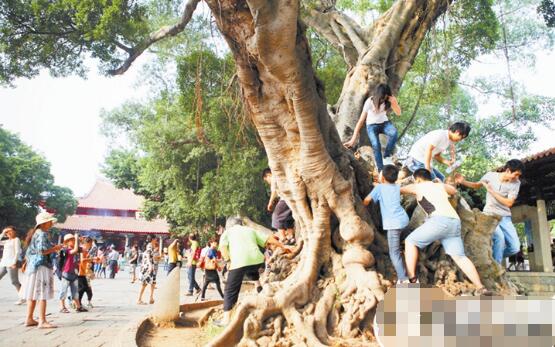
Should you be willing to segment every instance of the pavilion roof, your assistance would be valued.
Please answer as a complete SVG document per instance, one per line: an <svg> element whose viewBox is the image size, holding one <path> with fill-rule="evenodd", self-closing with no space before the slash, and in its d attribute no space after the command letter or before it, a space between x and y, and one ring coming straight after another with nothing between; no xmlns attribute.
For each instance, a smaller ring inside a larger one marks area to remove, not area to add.
<svg viewBox="0 0 555 347"><path fill-rule="evenodd" d="M149 221L142 219L138 219L131 217L96 216L87 215L74 215L68 217L65 222L56 224L56 227L63 230L80 231L104 231L125 233L154 234L169 234L170 225L165 220L161 219L157 219Z"/></svg>
<svg viewBox="0 0 555 347"><path fill-rule="evenodd" d="M130 189L118 189L108 181L99 178L89 193L78 200L78 207L119 210L132 210L136 211L140 210L144 201L144 197L134 194Z"/></svg>
<svg viewBox="0 0 555 347"><path fill-rule="evenodd" d="M553 208L555 200L555 147L553 147L541 152L528 156L522 160L525 167L524 172L521 178L521 186L516 206L525 204L534 205L539 196L545 200L548 207L548 213L555 217L555 212Z"/></svg>

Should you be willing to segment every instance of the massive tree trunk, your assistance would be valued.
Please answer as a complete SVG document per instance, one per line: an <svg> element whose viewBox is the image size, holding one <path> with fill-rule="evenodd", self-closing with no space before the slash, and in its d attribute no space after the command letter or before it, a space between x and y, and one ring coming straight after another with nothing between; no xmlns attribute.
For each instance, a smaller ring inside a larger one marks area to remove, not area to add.
<svg viewBox="0 0 555 347"><path fill-rule="evenodd" d="M362 109L363 104L368 94L378 83L388 83L394 92L398 91L405 76L409 70L427 33L433 26L437 18L446 11L452 0L399 0L385 13L367 28L363 28L345 14L335 9L335 1L329 1L319 7L305 11L304 20L321 36L342 52L349 69L340 98L332 109L333 116L339 135L344 141L350 138ZM361 139L366 139L365 131Z"/></svg>
<svg viewBox="0 0 555 347"><path fill-rule="evenodd" d="M366 163L362 159L358 161L341 146L341 138L327 108L322 86L314 73L304 25L299 19L299 0L207 0L218 27L226 40L235 59L238 79L244 101L266 149L270 165L283 197L292 209L303 248L291 261L277 255L282 264L277 268L289 270L270 277L261 294L243 299L235 309L231 324L212 342L210 346L229 346L239 344L249 346L279 345L284 346L366 345L373 340L371 321L376 304L390 285L392 271L383 234L375 227L379 224L376 211L369 211L362 206L360 196L367 194L371 188ZM427 1L401 1L375 25L374 32L383 31L383 39L389 48L376 44L363 55L358 72L351 72L346 82L346 89L356 90L361 106L368 79L382 80L388 76L397 87L413 60L421 38L412 37L426 34L418 25L424 21L416 16ZM430 251L421 262L423 267L436 266L425 263L430 256L436 259L432 264L440 264L447 274L452 263L442 254ZM423 280L444 283L459 283L463 277L436 278L422 270ZM343 96L338 110L359 107ZM476 225L475 213L466 210L468 220ZM387 69L390 59L403 66ZM406 52L399 49L401 40L407 40ZM492 228L483 228L483 235L491 234ZM351 88L357 79L360 88ZM414 202L407 202L410 209L414 210ZM473 227L467 227L471 237L474 232ZM417 224L418 212L413 216ZM358 98L349 94L351 101ZM358 41L356 47L363 47Z"/></svg>

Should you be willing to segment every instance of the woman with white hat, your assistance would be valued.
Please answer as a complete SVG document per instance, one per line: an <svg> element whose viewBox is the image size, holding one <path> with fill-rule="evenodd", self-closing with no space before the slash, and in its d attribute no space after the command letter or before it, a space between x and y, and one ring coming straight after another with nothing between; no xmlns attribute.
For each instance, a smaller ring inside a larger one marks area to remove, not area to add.
<svg viewBox="0 0 555 347"><path fill-rule="evenodd" d="M54 295L53 261L51 255L57 252L64 246L60 245L53 245L48 234L49 230L57 220L49 213L43 212L36 215L36 225L27 236L26 243L28 246L26 253L26 266L27 282L25 288L24 297L27 301L28 308L27 313L26 326L36 326L45 329L57 327L46 320L46 301L52 299ZM39 302L39 322L35 321L33 317L37 301Z"/></svg>

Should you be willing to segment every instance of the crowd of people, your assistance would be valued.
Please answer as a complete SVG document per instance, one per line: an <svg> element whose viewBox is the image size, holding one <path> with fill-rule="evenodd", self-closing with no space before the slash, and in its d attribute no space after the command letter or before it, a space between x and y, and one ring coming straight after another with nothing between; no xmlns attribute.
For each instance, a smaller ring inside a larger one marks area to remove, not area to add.
<svg viewBox="0 0 555 347"><path fill-rule="evenodd" d="M456 160L456 145L469 136L472 127L464 122L455 122L449 128L430 131L413 144L402 167L395 163L396 128L389 120L387 114L391 109L396 115L401 115L401 108L388 85L379 85L367 99L351 139L344 145L348 148L355 147L364 124L373 149L378 179L373 189L363 202L366 206L374 202L380 205L383 229L387 232L390 257L396 271L398 283L418 283L416 271L419 250L439 239L447 253L476 287L476 295L487 295L491 293L483 285L472 261L466 256L462 239L460 218L448 199L457 192L457 185L473 189L485 188L487 192L484 212L501 217L493 235L492 250L495 261L501 263L504 258L516 254L520 248L520 242L511 218L511 207L517 198L524 166L521 161L515 159L508 161L500 172L488 172L477 182L468 181L464 176L454 173L460 162ZM288 253L296 243L294 214L280 192L276 178L268 167L262 173L262 178L270 187L271 195L266 209L272 213L272 227L277 231L272 235L243 225L239 217L230 217L213 238L202 247L197 234L190 234L185 241L174 238L166 249L154 238L149 238L141 245L135 244L122 255L129 267L131 283L140 282L137 305L153 304L159 264L163 264L168 274L185 265L187 269L188 287L186 295L200 294L201 300L205 299L207 290L212 284L224 301L224 318L216 324L224 325L229 322L232 309L237 302L244 277L254 280L257 291L261 292L259 277L265 268L265 262L270 252L279 248ZM13 285L20 296L17 304L28 303L26 325L47 328L56 327L46 320L46 301L54 297L54 273L59 279L60 312L69 313L68 299L76 313L86 311L81 301L86 293L90 308L93 292L90 279L95 277L114 278L119 270L121 257L115 247L99 248L92 239L74 234L65 234L62 244L54 245L48 232L56 221L52 214L44 212L36 216L36 226L27 234L25 257L13 226L5 228L0 237L4 246L4 253L0 265L0 278L9 273ZM401 249L402 236L409 223L409 218L401 204L401 195L413 195L428 217L424 223L409 234L404 241L404 258ZM435 161L447 165L451 174L448 178L435 166ZM26 284L22 286L18 278L19 267L26 272ZM381 133L387 137L387 144L383 155L379 137ZM202 286L196 280L197 269L203 272ZM33 318L37 302L39 307L38 322ZM223 291L220 281L221 276L227 280ZM148 301L142 299L148 286L149 290ZM447 149L450 153L449 160L442 155Z"/></svg>

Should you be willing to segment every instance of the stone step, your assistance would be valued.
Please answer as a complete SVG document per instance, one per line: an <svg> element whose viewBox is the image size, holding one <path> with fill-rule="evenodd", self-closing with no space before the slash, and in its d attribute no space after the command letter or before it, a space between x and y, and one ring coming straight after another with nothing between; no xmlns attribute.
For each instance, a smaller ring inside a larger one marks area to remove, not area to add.
<svg viewBox="0 0 555 347"><path fill-rule="evenodd" d="M545 295L549 295L549 293L555 293L555 273L526 272L511 272L507 274L512 281L520 283L523 286L531 293L548 293Z"/></svg>
<svg viewBox="0 0 555 347"><path fill-rule="evenodd" d="M528 296L534 296L549 297L553 298L555 301L555 291L551 292L530 292L529 291Z"/></svg>

